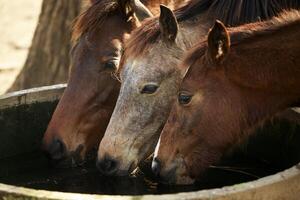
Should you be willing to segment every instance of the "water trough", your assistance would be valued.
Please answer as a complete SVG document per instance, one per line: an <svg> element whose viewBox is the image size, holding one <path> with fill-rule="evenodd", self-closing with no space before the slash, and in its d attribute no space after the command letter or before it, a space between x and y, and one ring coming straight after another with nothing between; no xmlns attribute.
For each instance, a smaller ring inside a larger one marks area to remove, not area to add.
<svg viewBox="0 0 300 200"><path fill-rule="evenodd" d="M47 160L40 150L40 145L43 134L60 97L65 89L65 85L56 85L11 93L0 97L0 199L103 199L147 199L152 200L169 199L230 200L263 200L268 199L277 200L281 199L298 200L300 196L300 164L300 137L300 126L296 123L300 118L298 113L293 111L287 111L286 117L275 119L264 127L257 130L259 133L224 159L219 166L229 165L231 166L240 163L247 165L250 170L246 171L238 180L235 175L241 170L224 171L215 169L208 173L206 180L193 187L171 188L151 184L139 179L132 179L111 181L98 176L93 161L82 168L74 169L54 169L50 167ZM244 167L239 165L240 169Z"/></svg>

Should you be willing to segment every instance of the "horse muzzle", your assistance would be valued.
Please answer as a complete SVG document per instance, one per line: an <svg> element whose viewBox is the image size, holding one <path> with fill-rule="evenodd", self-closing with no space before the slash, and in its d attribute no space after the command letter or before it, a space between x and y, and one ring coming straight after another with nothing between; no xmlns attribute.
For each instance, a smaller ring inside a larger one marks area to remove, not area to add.
<svg viewBox="0 0 300 200"><path fill-rule="evenodd" d="M162 162L156 157L153 158L152 165L151 164L152 171L156 177L161 183L171 185L189 185L194 183L196 181L187 175L186 167L179 163L173 163L168 166L169 167L164 166Z"/></svg>

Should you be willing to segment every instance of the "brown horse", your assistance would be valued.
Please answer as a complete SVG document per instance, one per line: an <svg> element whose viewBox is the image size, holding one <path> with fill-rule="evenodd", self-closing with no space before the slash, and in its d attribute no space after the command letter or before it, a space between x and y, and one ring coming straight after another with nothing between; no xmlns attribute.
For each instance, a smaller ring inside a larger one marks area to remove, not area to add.
<svg viewBox="0 0 300 200"><path fill-rule="evenodd" d="M235 1L221 0L192 0L189 4L175 11L175 14L167 8L163 6L161 8L161 14L159 18L153 18L147 21L132 33L130 38L125 44L125 53L122 58L119 73L122 84L119 97L114 111L104 137L100 144L98 155L98 167L102 173L110 175L122 175L130 173L137 165L154 151L160 133L169 114L173 101L176 97L178 86L186 69L178 68L177 66L184 52L196 43L201 38L205 37L209 28L214 24L216 17L222 20L228 25L236 25L268 18L274 15L284 8L289 7L300 7L300 2L295 0L285 1L277 0L273 1L257 0L239 0Z"/></svg>
<svg viewBox="0 0 300 200"><path fill-rule="evenodd" d="M289 107L300 105L300 11L285 12L280 16L269 21L250 24L227 30L221 22L217 21L208 36L207 42L202 42L189 53L183 64L184 69L190 67L181 85L178 99L173 108L157 145L152 166L155 172L166 181L170 183L187 184L192 182L207 168L216 161L235 144L251 134L253 129L271 117Z"/></svg>
<svg viewBox="0 0 300 200"><path fill-rule="evenodd" d="M52 159L57 160L78 161L83 159L87 151L98 144L103 135L115 105L119 92L120 84L112 75L118 66L122 52L123 44L126 35L139 25L141 20L152 15L139 0L91 0L91 5L76 21L73 33L73 39L75 42L71 55L72 63L68 85L57 107L43 139L43 143L44 149L48 152ZM147 5L156 6L161 2L168 3L174 2L170 0L143 0ZM180 3L178 1L175 5Z"/></svg>

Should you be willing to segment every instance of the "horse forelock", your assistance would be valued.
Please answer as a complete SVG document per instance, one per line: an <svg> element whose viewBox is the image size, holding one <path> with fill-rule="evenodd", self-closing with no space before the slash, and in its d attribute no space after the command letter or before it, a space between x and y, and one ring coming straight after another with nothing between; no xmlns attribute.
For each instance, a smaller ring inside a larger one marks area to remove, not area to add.
<svg viewBox="0 0 300 200"><path fill-rule="evenodd" d="M74 42L78 40L82 35L99 30L102 24L109 15L117 11L120 7L117 1L118 0L99 0L94 3L85 11L80 15L77 17L73 23L72 40Z"/></svg>

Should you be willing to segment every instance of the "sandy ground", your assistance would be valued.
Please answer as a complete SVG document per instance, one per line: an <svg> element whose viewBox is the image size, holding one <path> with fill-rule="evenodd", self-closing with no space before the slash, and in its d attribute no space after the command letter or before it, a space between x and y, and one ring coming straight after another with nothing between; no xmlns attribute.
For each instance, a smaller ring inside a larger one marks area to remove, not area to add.
<svg viewBox="0 0 300 200"><path fill-rule="evenodd" d="M42 0L19 0L15 1L11 0L0 0L0 67L0 95L4 93L10 86L19 72L25 62L26 58L31 42L38 19L42 2Z"/></svg>

